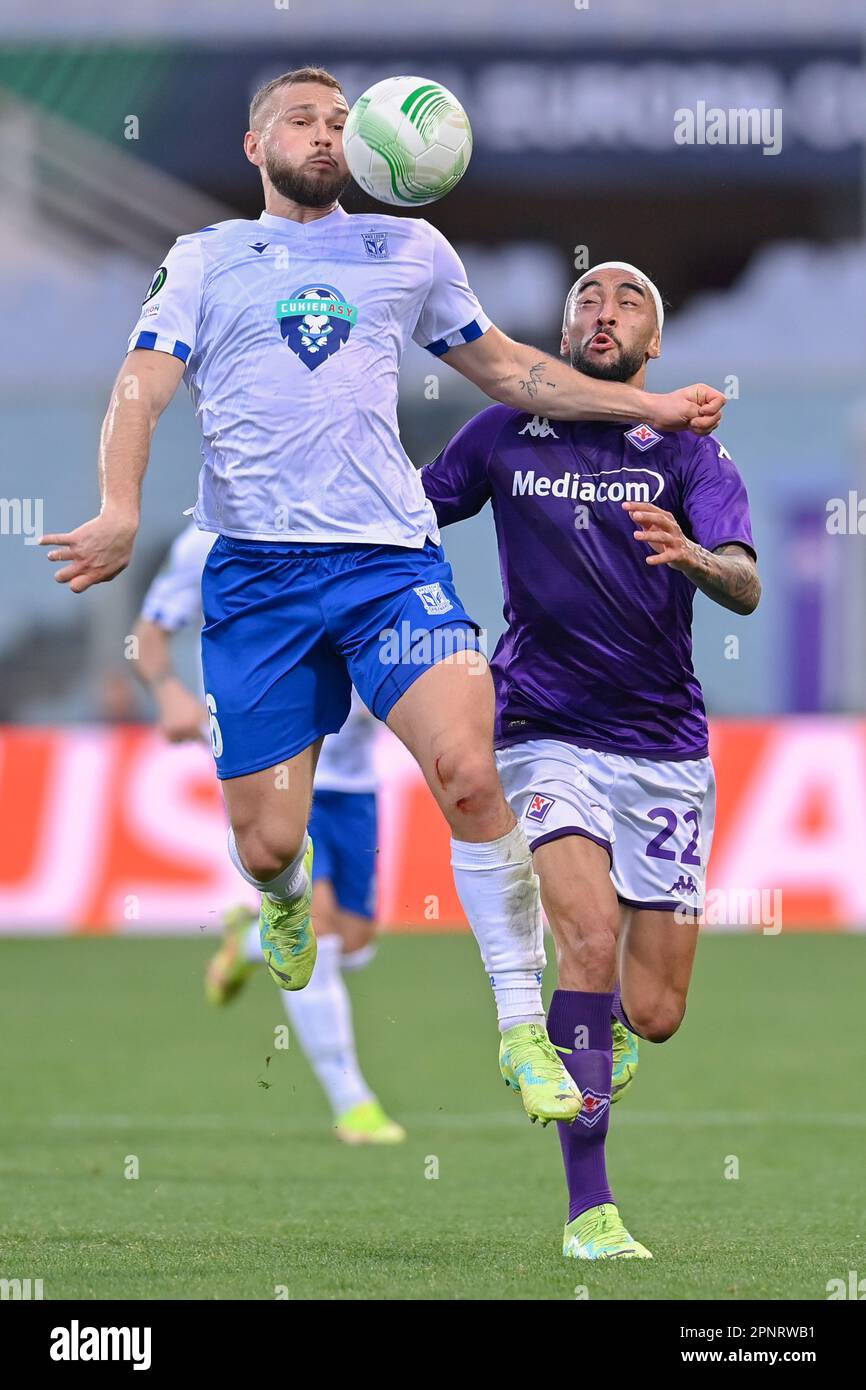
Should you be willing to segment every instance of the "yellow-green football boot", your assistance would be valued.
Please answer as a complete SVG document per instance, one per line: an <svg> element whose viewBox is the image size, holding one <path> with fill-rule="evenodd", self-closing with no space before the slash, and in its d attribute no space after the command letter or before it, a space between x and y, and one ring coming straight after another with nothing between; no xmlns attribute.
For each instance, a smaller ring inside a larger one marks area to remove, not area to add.
<svg viewBox="0 0 866 1390"><path fill-rule="evenodd" d="M638 1048L638 1037L628 1029L619 1020L613 1019L612 1024L613 1054L613 1068L611 1090L611 1104L616 1104L633 1080L639 1063Z"/></svg>
<svg viewBox="0 0 866 1390"><path fill-rule="evenodd" d="M628 1259L652 1259L651 1252L630 1236L621 1219L617 1207L612 1204L603 1204L589 1209L565 1226L563 1244L563 1257L592 1260L617 1258Z"/></svg>
<svg viewBox="0 0 866 1390"><path fill-rule="evenodd" d="M335 1135L344 1143L355 1146L366 1145L393 1145L404 1141L408 1135L403 1127L389 1118L376 1098L356 1105L338 1117L335 1123Z"/></svg>
<svg viewBox="0 0 866 1390"><path fill-rule="evenodd" d="M507 1085L520 1093L524 1109L533 1123L540 1119L545 1126L552 1120L572 1123L582 1108L583 1098L579 1089L566 1070L544 1027L536 1024L518 1024L502 1033L499 1058L501 1074Z"/></svg>
<svg viewBox="0 0 866 1390"><path fill-rule="evenodd" d="M228 910L223 917L223 942L220 948L210 959L206 968L205 981L205 996L212 1005L223 1006L235 998L256 968L257 962L246 960L246 938L250 927L256 920L256 913L244 905L239 905Z"/></svg>
<svg viewBox="0 0 866 1390"><path fill-rule="evenodd" d="M317 944L311 917L313 845L310 840L303 862L307 873L307 888L300 897L289 903L273 899L267 894L263 894L259 920L261 948L271 977L282 990L295 991L303 989L311 978L317 955Z"/></svg>

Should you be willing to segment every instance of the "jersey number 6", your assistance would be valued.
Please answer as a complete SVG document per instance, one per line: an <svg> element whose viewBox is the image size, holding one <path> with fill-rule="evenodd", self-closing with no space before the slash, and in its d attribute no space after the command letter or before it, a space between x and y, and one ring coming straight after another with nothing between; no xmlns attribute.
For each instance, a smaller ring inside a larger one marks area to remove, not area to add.
<svg viewBox="0 0 866 1390"><path fill-rule="evenodd" d="M216 715L217 708L215 699L212 694L206 693L205 704L209 714L210 734L214 758L218 759L223 751L223 740L219 724Z"/></svg>

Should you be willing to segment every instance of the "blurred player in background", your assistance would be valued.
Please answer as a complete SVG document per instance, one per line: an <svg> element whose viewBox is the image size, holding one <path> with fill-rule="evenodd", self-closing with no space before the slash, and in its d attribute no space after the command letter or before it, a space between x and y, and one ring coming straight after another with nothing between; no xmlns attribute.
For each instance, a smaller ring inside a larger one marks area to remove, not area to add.
<svg viewBox="0 0 866 1390"><path fill-rule="evenodd" d="M337 200L351 181L341 142L348 106L338 80L322 69L300 69L269 82L253 98L243 149L262 178L265 209L258 220L232 220L180 237L152 279L105 417L100 452L101 513L74 531L42 538L74 592L115 577L130 561L154 427L184 378L190 390L204 438L196 523L219 534L205 567L203 658L215 758L232 826L229 849L238 871L262 893L261 932L268 967L281 988L302 989L311 977L317 947L310 914L312 849L307 827L319 740L343 726L352 686L413 754L451 829L454 879L492 984L500 1028L500 1068L533 1120L574 1119L581 1105L580 1093L547 1036L540 985L544 954L538 895L526 838L505 800L492 755L494 692L474 624L461 603L439 541L435 513L400 442L397 418L398 369L409 337L509 407L532 406L554 418L650 420L660 429L712 431L726 398L703 384L663 395L581 374L500 332L485 315L449 242L424 218L346 213ZM410 642L394 657L389 639L408 630Z"/></svg>
<svg viewBox="0 0 866 1390"><path fill-rule="evenodd" d="M421 476L441 526L469 517L491 501L496 527L508 625L491 662L497 692L496 759L507 796L528 837L557 948L560 981L548 1011L548 1033L583 1094L584 1106L573 1126L559 1126L570 1201L562 1253L574 1258L648 1258L649 1252L629 1235L614 1204L604 1164L610 1105L631 1081L637 1060L635 1035L661 1043L672 1035L682 1021L693 964L713 828L715 788L702 693L691 662L692 607L696 588L735 613L750 614L761 597L745 487L727 451L716 440L623 424L565 423L494 405L471 420ZM655 285L634 266L610 261L585 273L566 299L561 350L577 371L604 380L644 385L647 361L659 356L664 306Z"/></svg>
<svg viewBox="0 0 866 1390"><path fill-rule="evenodd" d="M312 908L319 945L317 960L309 986L302 992L281 992L288 1018L332 1108L336 1135L349 1144L393 1144L405 1138L404 1128L389 1119L361 1073L356 1050L350 998L341 974L366 967L374 957L376 928L377 804L374 758L375 722L354 691L350 715L340 732L325 739L315 773L310 829L318 846L313 871ZM192 623L201 624L201 575L215 537L190 524L174 541L168 560L147 591L135 632L140 644L136 672L154 695L161 730L171 742L209 739L207 711L203 701L178 676L172 660L172 635ZM223 945L207 966L206 993L212 1003L221 1005L235 998L257 966L264 964L255 911L240 903L226 913Z"/></svg>

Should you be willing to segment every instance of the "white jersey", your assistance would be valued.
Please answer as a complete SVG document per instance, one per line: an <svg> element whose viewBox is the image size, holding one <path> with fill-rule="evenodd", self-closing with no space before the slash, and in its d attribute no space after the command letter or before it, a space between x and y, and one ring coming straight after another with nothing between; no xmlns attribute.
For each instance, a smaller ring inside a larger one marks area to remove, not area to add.
<svg viewBox="0 0 866 1390"><path fill-rule="evenodd" d="M258 220L231 220L179 238L155 276L128 346L170 352L185 363L185 377L203 434L202 466L194 518L200 529L243 539L300 543L393 544L415 548L439 539L435 512L400 441L397 420L398 367L409 336L437 356L484 333L491 324L468 285L462 263L446 239L427 220L378 214L349 215L340 207L323 217L304 224L264 212Z"/></svg>
<svg viewBox="0 0 866 1390"><path fill-rule="evenodd" d="M214 535L199 530L192 522L175 538L165 562L147 590L142 606L142 617L170 632L174 632L193 623L202 624L201 577L207 557L216 539Z"/></svg>
<svg viewBox="0 0 866 1390"><path fill-rule="evenodd" d="M142 617L173 633L193 623L202 624L201 579L205 562L216 537L200 530L191 522L173 542L166 562L150 585L142 605ZM313 784L320 790L360 793L376 792L377 787L374 754L376 721L353 689L350 715L340 731L325 737Z"/></svg>
<svg viewBox="0 0 866 1390"><path fill-rule="evenodd" d="M314 780L315 790L360 793L376 792L377 780L374 756L375 735L377 722L353 688L351 709L346 722L338 733L324 738Z"/></svg>

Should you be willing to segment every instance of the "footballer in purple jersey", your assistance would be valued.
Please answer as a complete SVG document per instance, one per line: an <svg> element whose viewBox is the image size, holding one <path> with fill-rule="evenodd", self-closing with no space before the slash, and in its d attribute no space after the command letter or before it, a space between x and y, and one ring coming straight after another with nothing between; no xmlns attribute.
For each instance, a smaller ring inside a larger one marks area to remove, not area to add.
<svg viewBox="0 0 866 1390"><path fill-rule="evenodd" d="M548 1032L583 1094L584 1106L573 1127L559 1126L570 1200L563 1254L580 1258L649 1257L622 1225L608 1182L604 1154L610 1108L635 1075L638 1037L663 1042L675 1032L683 1016L694 957L714 816L714 785L702 692L692 664L692 610L696 588L739 615L752 612L761 596L746 491L729 453L713 438L657 430L648 424L555 421L498 405L470 420L421 476L441 527L476 514L489 500L494 515L508 627L490 662L496 684L496 759L507 797L530 842L544 906L557 944L559 983L548 1013ZM654 284L632 265L610 261L585 273L568 294L563 323L562 354L584 374L644 387L647 361L659 355L664 307Z"/></svg>

